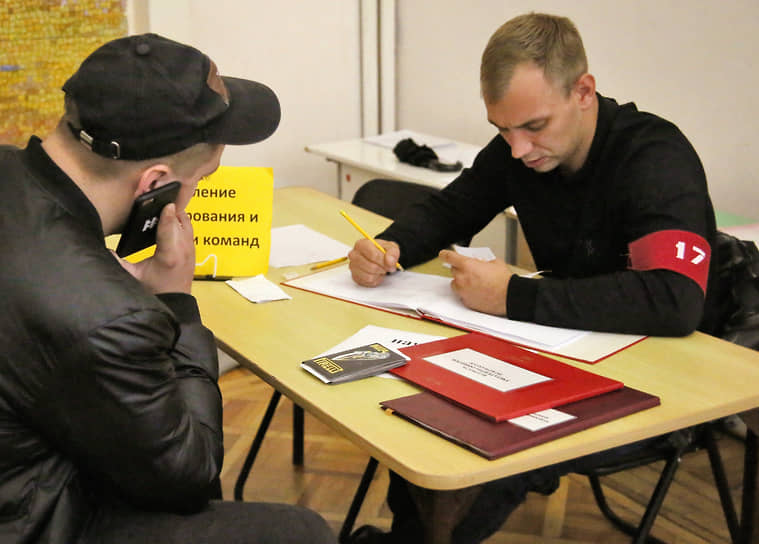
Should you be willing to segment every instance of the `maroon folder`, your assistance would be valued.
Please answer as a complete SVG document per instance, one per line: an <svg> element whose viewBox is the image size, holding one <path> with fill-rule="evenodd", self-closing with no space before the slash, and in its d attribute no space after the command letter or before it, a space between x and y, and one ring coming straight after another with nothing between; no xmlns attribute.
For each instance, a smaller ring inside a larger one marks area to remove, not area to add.
<svg viewBox="0 0 759 544"><path fill-rule="evenodd" d="M658 397L627 387L557 407L559 411L574 415L574 419L535 431L531 431L506 421L498 423L486 419L433 393L427 392L380 402L382 407L445 438L465 447L489 459L494 459L616 419L661 404Z"/></svg>

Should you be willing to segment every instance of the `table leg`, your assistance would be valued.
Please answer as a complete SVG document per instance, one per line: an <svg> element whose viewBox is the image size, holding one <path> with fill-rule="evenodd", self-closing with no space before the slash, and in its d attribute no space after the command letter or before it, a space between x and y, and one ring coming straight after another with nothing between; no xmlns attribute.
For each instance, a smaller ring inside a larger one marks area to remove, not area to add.
<svg viewBox="0 0 759 544"><path fill-rule="evenodd" d="M243 489L248 476L264 438L269 425L272 419L281 395L278 391L274 390L264 415L250 449L247 455L237 479L234 488L234 499L237 501L243 501Z"/></svg>
<svg viewBox="0 0 759 544"><path fill-rule="evenodd" d="M747 434L745 442L744 473L741 524L742 543L749 544L759 544L759 533L756 529L759 524L759 503L756 499L756 492L759 457L757 450L757 437L759 433L759 410L754 410L740 414L747 427Z"/></svg>
<svg viewBox="0 0 759 544"><path fill-rule="evenodd" d="M343 166L341 162L336 162L337 170L337 198L343 200Z"/></svg>
<svg viewBox="0 0 759 544"><path fill-rule="evenodd" d="M452 540L452 533L454 529L468 511L481 491L482 486L475 486L457 490L430 490L413 485L409 483L409 491L419 511L421 520L425 530L425 537L424 544L450 544Z"/></svg>

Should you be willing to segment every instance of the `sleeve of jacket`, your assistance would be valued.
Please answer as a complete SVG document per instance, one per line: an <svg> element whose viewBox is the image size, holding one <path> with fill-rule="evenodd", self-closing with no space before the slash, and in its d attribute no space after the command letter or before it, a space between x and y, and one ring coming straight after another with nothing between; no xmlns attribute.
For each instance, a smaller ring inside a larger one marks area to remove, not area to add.
<svg viewBox="0 0 759 544"><path fill-rule="evenodd" d="M79 357L77 364L65 370L72 375L65 377L71 387L61 392L66 400L60 414L70 414L57 433L62 447L92 474L94 481L103 483L125 499L141 507L180 512L192 511L202 506L209 499L222 466L223 444L221 398L217 383L218 373L217 353L213 335L201 322L195 299L185 293L160 296L171 312L161 305L128 314L92 331L81 346L76 346Z"/></svg>
<svg viewBox="0 0 759 544"><path fill-rule="evenodd" d="M703 312L704 297L698 285L692 280L675 272L664 270L625 271L585 278L547 279L531 279L514 276L509 285L507 297L507 314L510 319L529 321L552 326L607 332L667 336L684 336L694 331L699 325Z"/></svg>

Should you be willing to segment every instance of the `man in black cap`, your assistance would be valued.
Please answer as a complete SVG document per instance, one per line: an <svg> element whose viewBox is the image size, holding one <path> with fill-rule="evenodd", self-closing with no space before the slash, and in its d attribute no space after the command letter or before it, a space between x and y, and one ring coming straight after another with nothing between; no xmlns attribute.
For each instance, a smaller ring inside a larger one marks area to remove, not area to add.
<svg viewBox="0 0 759 544"><path fill-rule="evenodd" d="M0 291L4 309L0 318L0 540L4 543L142 543L335 542L330 529L316 513L290 505L215 501L223 456L222 411L214 337L202 324L195 299L189 294L196 260L192 227L184 210L200 178L216 170L225 144L250 144L267 138L277 127L281 113L276 95L261 83L219 76L215 63L197 49L151 34L115 40L96 50L64 85L66 112L56 129L43 142L33 136L25 149L0 146L0 253L3 257ZM155 256L134 264L119 260L104 245L104 236L122 232L136 196L179 180L179 197L161 211Z"/></svg>

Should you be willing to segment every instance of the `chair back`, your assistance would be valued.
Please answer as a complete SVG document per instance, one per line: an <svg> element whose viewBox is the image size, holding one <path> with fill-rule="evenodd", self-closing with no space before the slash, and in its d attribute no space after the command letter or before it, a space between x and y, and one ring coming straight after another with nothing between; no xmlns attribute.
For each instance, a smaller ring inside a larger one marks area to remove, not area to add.
<svg viewBox="0 0 759 544"><path fill-rule="evenodd" d="M717 232L716 252L718 260L719 282L725 286L724 314L725 318L718 336L724 339L751 349L759 350L759 251L754 242L741 240L723 232Z"/></svg>
<svg viewBox="0 0 759 544"><path fill-rule="evenodd" d="M389 179L372 179L360 187L353 196L352 203L373 212L393 220L397 219L403 210L408 206L424 198L430 194L437 193L441 190L434 187L412 182ZM457 242L458 245L469 246L472 238Z"/></svg>

